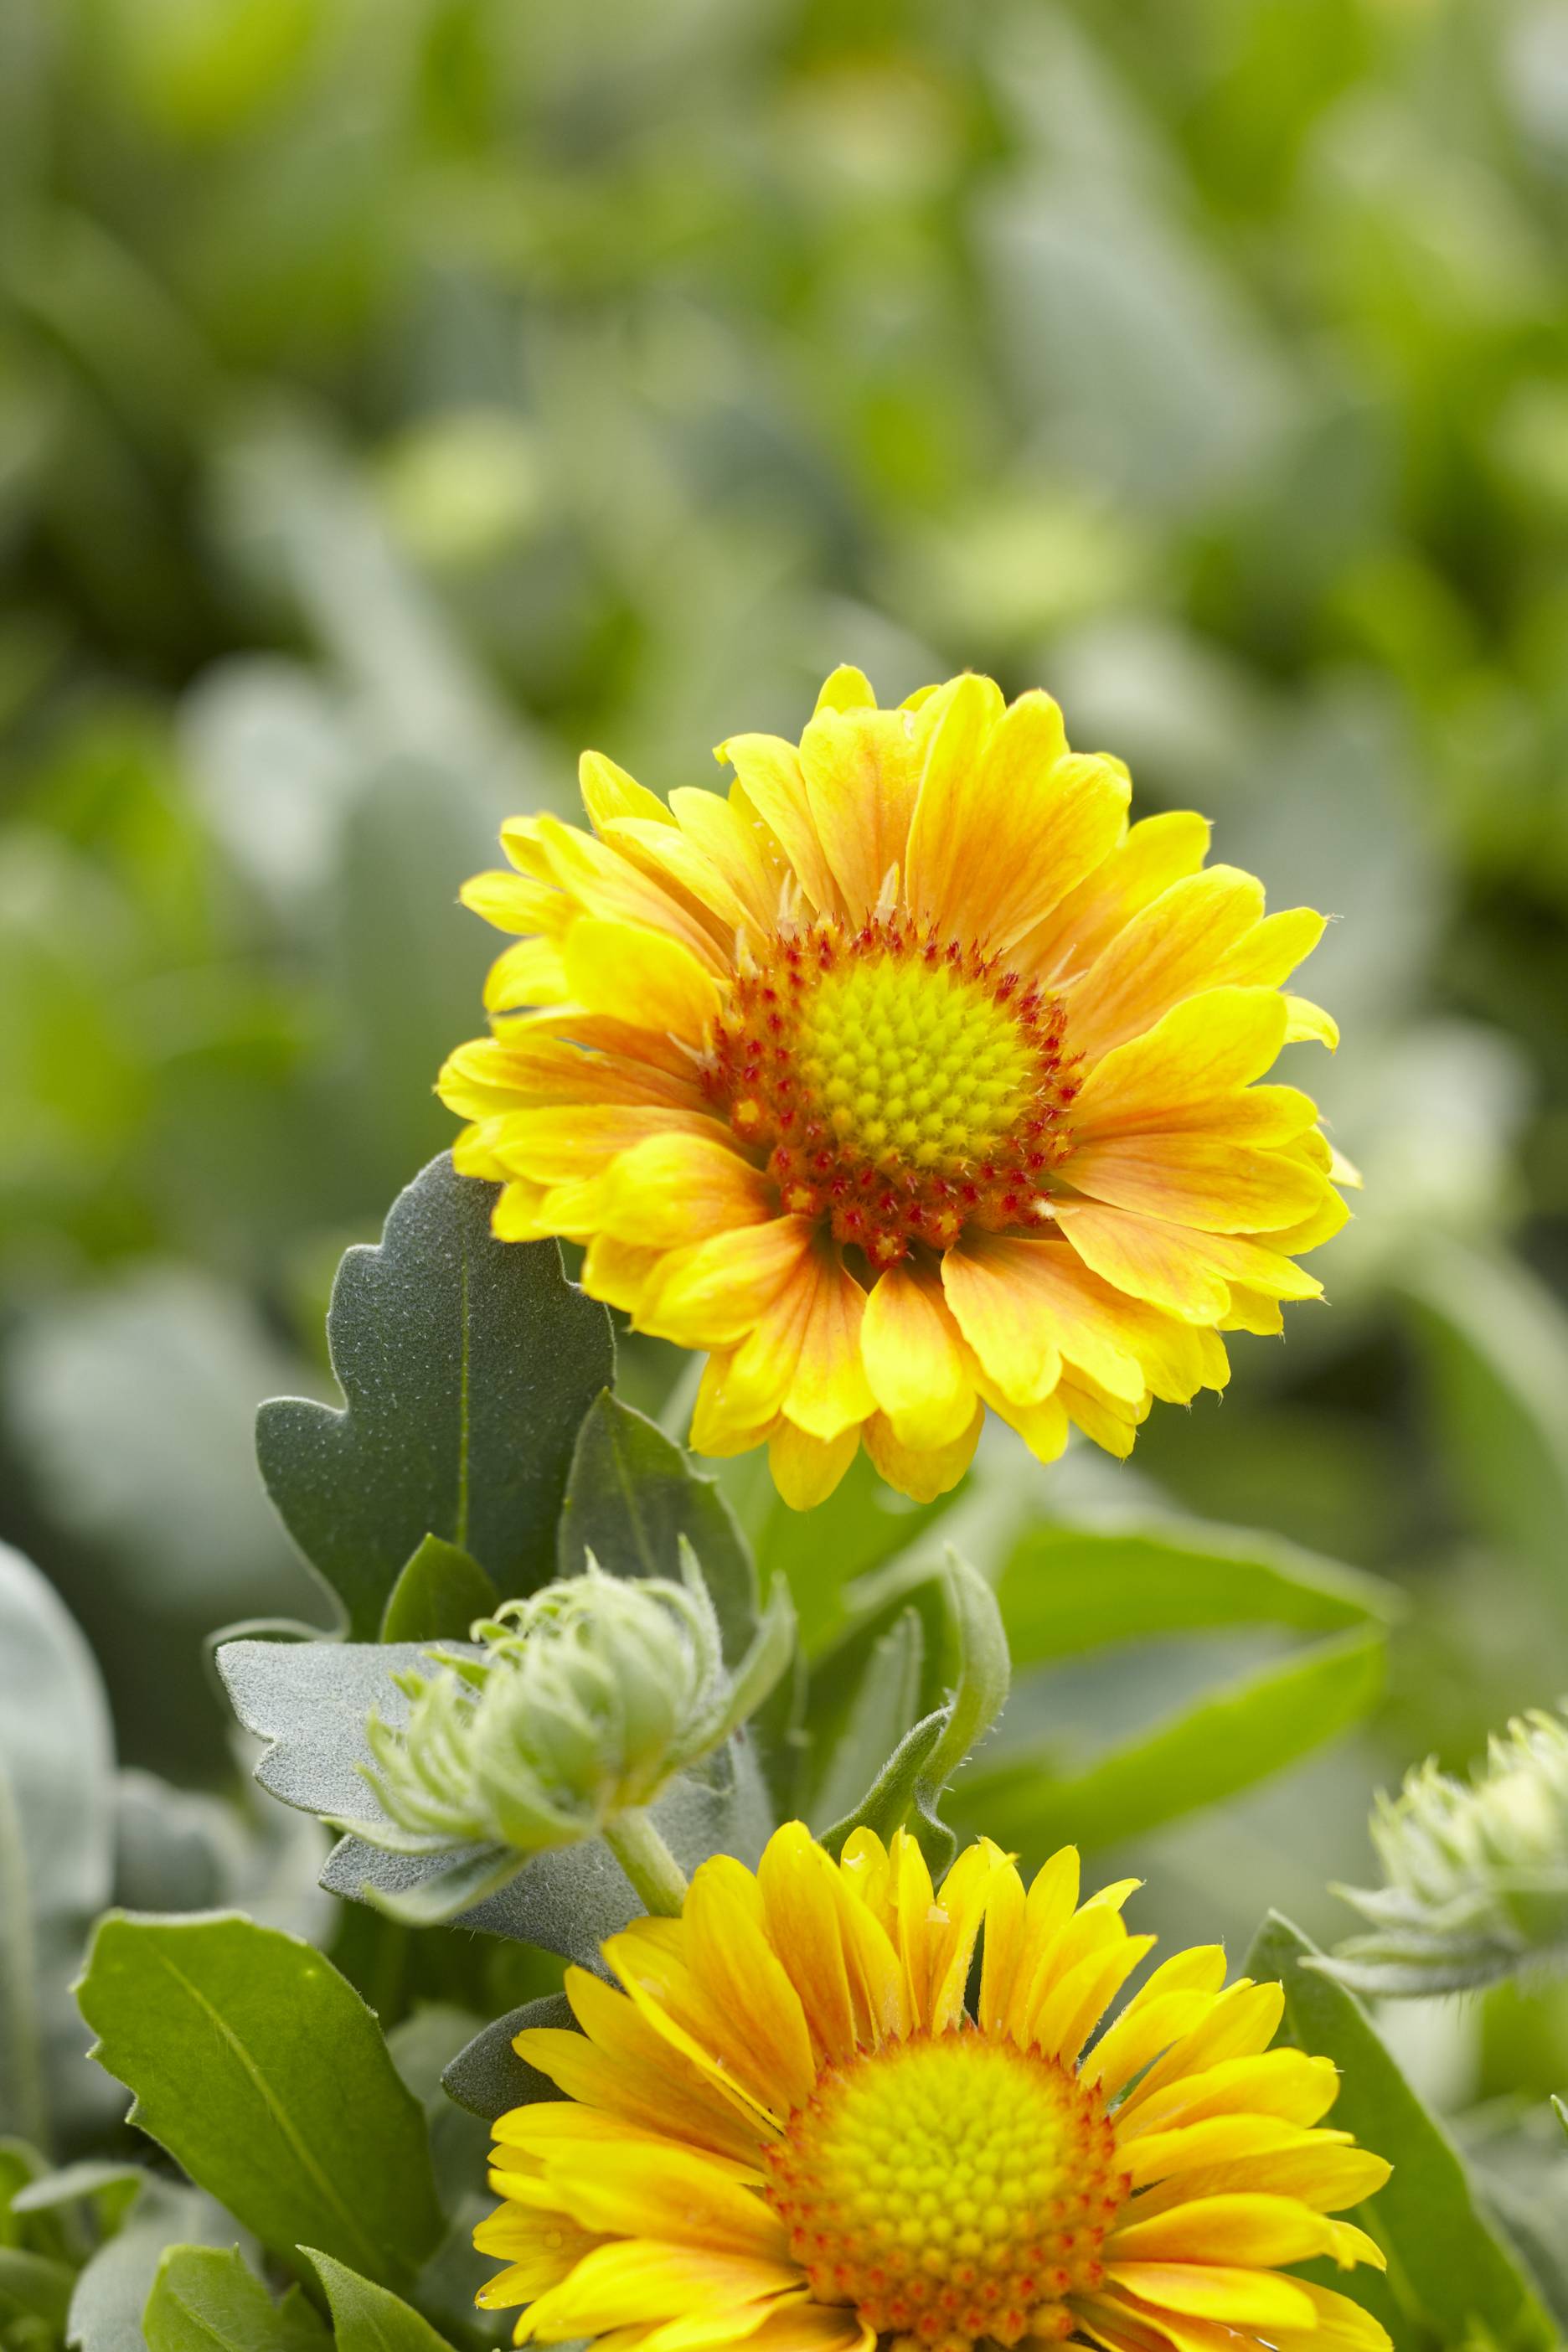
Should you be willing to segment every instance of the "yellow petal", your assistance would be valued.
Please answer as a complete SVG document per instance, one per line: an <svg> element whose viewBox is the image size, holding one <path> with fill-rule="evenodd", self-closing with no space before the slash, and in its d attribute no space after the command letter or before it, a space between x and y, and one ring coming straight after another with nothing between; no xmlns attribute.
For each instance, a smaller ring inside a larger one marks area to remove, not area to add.
<svg viewBox="0 0 1568 2352"><path fill-rule="evenodd" d="M1176 882L1131 919L1064 993L1073 1045L1093 1059L1152 1026L1174 1004L1214 983L1215 969L1226 950L1256 927L1263 911L1263 888L1254 877L1222 865Z"/></svg>
<svg viewBox="0 0 1568 2352"><path fill-rule="evenodd" d="M1217 2320L1257 2336L1283 2326L1311 2326L1315 2309L1300 2284L1273 2272L1216 2264L1120 2262L1107 2264L1107 2280L1137 2298L1157 2318L1160 2310Z"/></svg>
<svg viewBox="0 0 1568 2352"><path fill-rule="evenodd" d="M829 1444L867 1419L877 1405L867 1378L861 1352L861 1328L867 1296L831 1244L819 1243L816 1254L816 1287L806 1318L795 1374L782 1407L790 1421L811 1436Z"/></svg>
<svg viewBox="0 0 1568 2352"><path fill-rule="evenodd" d="M802 736L800 757L812 820L849 920L858 924L875 909L890 869L902 869L920 775L920 750L914 724L907 714L858 708L820 709Z"/></svg>
<svg viewBox="0 0 1568 2352"><path fill-rule="evenodd" d="M672 1132L651 1136L620 1155L605 1173L605 1228L623 1240L665 1250L681 1247L717 1233L767 1222L776 1203L768 1180L731 1147L705 1133Z"/></svg>
<svg viewBox="0 0 1568 2352"><path fill-rule="evenodd" d="M1224 1234L1269 1233L1293 1226L1312 1216L1321 1204L1325 1182L1317 1171L1283 1154L1196 1135L1141 1135L1087 1146L1076 1150L1064 1171L1080 1192L1111 1205L1163 1221Z"/></svg>
<svg viewBox="0 0 1568 2352"><path fill-rule="evenodd" d="M804 1218L784 1218L718 1234L668 1256L646 1298L639 1328L687 1346L710 1347L740 1341L754 1326L764 1310L799 1274L815 1240L815 1226Z"/></svg>
<svg viewBox="0 0 1568 2352"><path fill-rule="evenodd" d="M1340 1036L1338 1024L1324 1009L1310 1001L1297 995L1288 994L1285 999L1288 1017L1287 1042L1315 1042L1322 1044L1331 1053L1337 1051Z"/></svg>
<svg viewBox="0 0 1568 2352"><path fill-rule="evenodd" d="M1192 1106L1249 1086L1271 1066L1286 1040L1285 1002L1272 990L1228 987L1206 989L1173 1006L1150 1029L1107 1053L1095 1066L1072 1105L1073 1135L1083 1140L1163 1129L1171 1113L1185 1114Z"/></svg>
<svg viewBox="0 0 1568 2352"><path fill-rule="evenodd" d="M936 922L949 937L983 941L993 951L1005 954L1114 850L1122 833L1130 784L1119 761L1068 754L1059 710L1048 696L1032 691L998 714L984 687L977 681L960 720L956 703L933 746L910 835L909 898L916 913ZM956 730L944 757L939 751Z"/></svg>
<svg viewBox="0 0 1568 2352"><path fill-rule="evenodd" d="M483 1002L489 1013L500 1014L519 1007L554 1003L568 999L570 992L558 942L546 938L527 938L506 950L490 965L483 988Z"/></svg>
<svg viewBox="0 0 1568 2352"><path fill-rule="evenodd" d="M743 734L732 738L717 748L716 757L732 765L745 797L773 837L815 911L837 911L837 893L811 812L806 784L796 748L782 739L763 734Z"/></svg>
<svg viewBox="0 0 1568 2352"><path fill-rule="evenodd" d="M579 764L579 783L585 811L595 830L602 835L608 824L628 818L647 820L669 826L674 821L663 802L605 756L589 750L582 754Z"/></svg>
<svg viewBox="0 0 1568 2352"><path fill-rule="evenodd" d="M575 922L566 935L561 951L562 967L570 994L589 1012L608 1015L630 1024L701 1043L724 1002L715 980L684 944L653 929L589 917Z"/></svg>
<svg viewBox="0 0 1568 2352"><path fill-rule="evenodd" d="M462 904L500 930L520 934L555 933L571 913L571 903L558 889L503 869L485 871L465 881L458 893Z"/></svg>
<svg viewBox="0 0 1568 2352"><path fill-rule="evenodd" d="M807 2105L816 2085L816 2071L802 2001L766 1935L763 1898L755 1877L735 1859L718 1854L695 1872L683 1909L687 1959L700 1995L719 2011L743 2020L754 2065L770 2092L770 2105L785 2113Z"/></svg>
<svg viewBox="0 0 1568 2352"><path fill-rule="evenodd" d="M1106 2243L1107 2259L1113 2262L1229 2263L1273 2265L1310 2259L1330 2249L1329 2224L1290 2197L1245 2193L1184 2200L1169 2211L1148 2220L1135 2219L1115 2228Z"/></svg>
<svg viewBox="0 0 1568 2352"><path fill-rule="evenodd" d="M875 693L864 673L853 665L840 664L829 674L818 694L815 709L819 713L824 710L845 711L876 707Z"/></svg>
<svg viewBox="0 0 1568 2352"><path fill-rule="evenodd" d="M963 1435L974 1417L974 1390L967 1374L963 1342L934 1273L902 1264L882 1273L867 1298L860 1345L874 1401L889 1420L897 1441L912 1451L937 1450Z"/></svg>
<svg viewBox="0 0 1568 2352"><path fill-rule="evenodd" d="M923 1505L952 1490L966 1473L973 1457L984 1421L984 1406L975 1404L968 1426L957 1437L938 1447L921 1447L903 1444L891 1423L881 1413L873 1414L863 1425L861 1433L868 1452L882 1480L895 1490Z"/></svg>
<svg viewBox="0 0 1568 2352"><path fill-rule="evenodd" d="M811 1509L833 1493L847 1473L858 1448L859 1432L853 1427L829 1442L814 1438L790 1422L783 1422L769 1439L770 1469L782 1499L789 1507L802 1511Z"/></svg>
<svg viewBox="0 0 1568 2352"><path fill-rule="evenodd" d="M727 961L705 926L658 882L609 844L549 815L536 819L535 835L553 880L574 899L587 916L613 923L648 929L683 944L708 971L722 974Z"/></svg>
<svg viewBox="0 0 1568 2352"><path fill-rule="evenodd" d="M1088 967L1131 919L1177 881L1199 871L1207 853L1211 829L1207 820L1190 812L1170 812L1146 818L1132 826L1098 868L1020 941L1017 952L1021 968L1059 985Z"/></svg>
<svg viewBox="0 0 1568 2352"><path fill-rule="evenodd" d="M615 820L604 828L604 838L646 873L664 885L681 901L694 901L697 908L712 917L725 941L749 920L750 909L723 872L685 829L666 819L626 818Z"/></svg>
<svg viewBox="0 0 1568 2352"><path fill-rule="evenodd" d="M771 931L777 919L782 864L772 857L749 805L738 788L729 798L699 788L682 787L671 792L670 805L684 834L704 855L744 909L748 925L759 937Z"/></svg>
<svg viewBox="0 0 1568 2352"><path fill-rule="evenodd" d="M1065 1244L982 1234L946 1253L942 1262L943 1290L962 1332L988 1374L1012 1401L1035 1404L1057 1385L1065 1358L1109 1391L1131 1402L1142 1396L1147 1385L1142 1368L1122 1338L1094 1278Z"/></svg>

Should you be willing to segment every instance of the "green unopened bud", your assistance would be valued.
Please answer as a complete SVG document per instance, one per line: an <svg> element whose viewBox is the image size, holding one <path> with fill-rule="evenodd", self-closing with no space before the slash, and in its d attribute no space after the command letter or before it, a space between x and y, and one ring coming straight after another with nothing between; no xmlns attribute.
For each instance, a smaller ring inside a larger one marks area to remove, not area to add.
<svg viewBox="0 0 1568 2352"><path fill-rule="evenodd" d="M1535 1711L1490 1741L1487 1767L1468 1783L1454 1780L1430 1762L1409 1775L1398 1800L1383 1799L1371 1829L1387 1879L1383 1890L1342 1890L1374 1929L1341 1948L1332 1970L1358 1990L1382 1994L1422 1994L1473 1989L1521 1972L1568 1966L1568 1725L1555 1716Z"/></svg>
<svg viewBox="0 0 1568 2352"><path fill-rule="evenodd" d="M365 1727L376 1765L364 1769L385 1819L352 1824L360 1835L395 1851L428 1854L469 1843L500 1843L526 1854L577 1842L653 1803L676 1775L714 1752L766 1696L789 1660L794 1618L784 1588L777 1587L748 1653L732 1674L724 1664L720 1626L696 1560L683 1546L683 1580L617 1579L602 1573L590 1557L587 1573L513 1602L472 1628L480 1653L433 1650L434 1670L398 1677L411 1702L407 1723L395 1727L374 1715Z"/></svg>

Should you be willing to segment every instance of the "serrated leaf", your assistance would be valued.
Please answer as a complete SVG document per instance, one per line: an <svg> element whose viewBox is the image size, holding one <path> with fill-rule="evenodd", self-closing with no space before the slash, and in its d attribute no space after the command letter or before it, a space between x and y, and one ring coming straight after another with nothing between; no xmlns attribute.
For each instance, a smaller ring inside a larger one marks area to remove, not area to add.
<svg viewBox="0 0 1568 2352"><path fill-rule="evenodd" d="M225 1643L216 1653L216 1664L237 1718L246 1729L269 1743L254 1774L261 1786L290 1806L336 1819L375 1819L380 1808L359 1768L374 1762L363 1727L373 1708L395 1727L406 1720L409 1702L394 1677L408 1670L432 1665L427 1649L416 1643L289 1643L244 1639ZM481 1651L460 1642L442 1646L479 1656Z"/></svg>
<svg viewBox="0 0 1568 2352"><path fill-rule="evenodd" d="M81 2061L83 2040L69 1989L89 1923L110 1899L111 1866L112 1746L106 1700L91 1652L50 1586L19 1553L0 1543L0 2132L16 2132L47 2147Z"/></svg>
<svg viewBox="0 0 1568 2352"><path fill-rule="evenodd" d="M299 1940L232 1914L174 1920L110 1913L97 1928L79 1996L83 2014L100 2037L92 2055L134 2094L131 2117L285 2263L302 2242L341 2246L372 2273L405 2279L431 2251L442 2230L423 2115L397 2076L374 2015L322 1955Z"/></svg>
<svg viewBox="0 0 1568 2352"><path fill-rule="evenodd" d="M513 2047L517 2034L532 2026L578 2031L574 2015L565 1993L551 1993L529 2001L494 2021L471 2040L446 2067L440 2081L450 2100L489 2123L514 2108L543 2101L559 2101L563 2095L552 2080L526 2063Z"/></svg>
<svg viewBox="0 0 1568 2352"><path fill-rule="evenodd" d="M423 2317L395 2295L320 2251L306 2246L303 2250L315 2268L331 2307L338 2352L450 2352L447 2343Z"/></svg>
<svg viewBox="0 0 1568 2352"><path fill-rule="evenodd" d="M726 1663L737 1664L755 1633L758 1611L757 1580L752 1558L731 1507L711 1479L697 1471L687 1454L647 1418L605 1390L581 1425L559 1528L558 1571L562 1577L580 1576L589 1551L605 1571L620 1576L681 1580L680 1538L688 1539L700 1565L721 1627Z"/></svg>
<svg viewBox="0 0 1568 2352"><path fill-rule="evenodd" d="M326 2326L295 2287L277 2305L236 2248L182 2245L170 2248L162 2256L142 2319L148 2352L325 2352L331 2340Z"/></svg>
<svg viewBox="0 0 1568 2352"><path fill-rule="evenodd" d="M646 1909L606 1845L598 1837L525 1859L499 1847L472 1847L428 1859L389 1853L350 1835L332 1852L321 1882L333 1893L365 1901L414 1926L447 1921L530 1943L586 1966L598 1968L600 1944ZM698 1769L677 1779L651 1810L652 1818L687 1875L713 1853L726 1852L752 1865L775 1823L754 1749L742 1733Z"/></svg>
<svg viewBox="0 0 1568 2352"><path fill-rule="evenodd" d="M502 1596L468 1551L427 1533L405 1565L388 1598L378 1636L383 1644L467 1640L473 1622L493 1613Z"/></svg>
<svg viewBox="0 0 1568 2352"><path fill-rule="evenodd" d="M1281 1981L1287 2000L1281 2038L1333 2061L1342 2073L1340 2092L1329 2121L1393 2163L1392 2179L1352 2217L1373 2234L1390 2256L1387 2280L1362 2271L1334 2276L1335 2286L1381 2316L1400 2343L1422 2327L1442 2347L1474 2342L1480 2331L1503 2352L1552 2352L1559 2335L1516 2257L1479 2207L1457 2149L1417 2098L1353 1996L1321 1971L1316 1948L1288 1921L1272 1913L1260 1931L1246 1966L1252 1977Z"/></svg>
<svg viewBox="0 0 1568 2352"><path fill-rule="evenodd" d="M416 1547L431 1532L469 1552L507 1599L530 1592L552 1574L555 1529L578 1430L589 1404L613 1376L613 1343L607 1313L565 1279L557 1244L500 1244L489 1232L494 1187L456 1175L446 1154L430 1163L392 1206L380 1244L351 1249L339 1269L327 1324L332 1363L346 1401L341 1411L297 1399L273 1399L258 1414L258 1454L271 1497L302 1552L342 1602L352 1637L374 1640L394 1586Z"/></svg>

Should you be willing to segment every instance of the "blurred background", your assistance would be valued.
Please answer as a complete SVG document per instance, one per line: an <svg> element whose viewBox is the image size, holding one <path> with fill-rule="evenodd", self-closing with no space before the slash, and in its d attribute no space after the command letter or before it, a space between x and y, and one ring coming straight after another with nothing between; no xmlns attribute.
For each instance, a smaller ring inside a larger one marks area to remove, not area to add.
<svg viewBox="0 0 1568 2352"><path fill-rule="evenodd" d="M1241 1805L1145 1841L1140 1866L1240 1936L1268 1900L1344 1933L1327 1878L1366 1878L1369 1794L1428 1749L1463 1765L1508 1712L1568 1691L1568 15L1563 0L1152 0L953 9L928 0L7 0L0 48L0 1529L53 1577L99 1652L124 1761L205 1785L231 1769L201 1636L224 1619L325 1612L259 1492L249 1426L267 1392L331 1393L320 1330L333 1265L452 1129L429 1089L443 1052L473 1031L492 937L454 900L510 809L573 805L577 750L596 744L657 788L716 778L710 746L745 726L795 732L836 660L866 666L886 702L965 665L1058 695L1075 741L1129 759L1142 809L1193 804L1216 820L1219 854L1339 917L1308 983L1344 1026L1338 1064L1291 1049L1368 1182L1356 1223L1319 1260L1333 1305L1294 1311L1286 1344L1239 1338L1227 1397L1154 1415L1126 1470L1076 1455L1054 1482L1014 1461L1042 1511L1112 1504L1271 1531L1408 1588L1387 1704L1369 1730ZM1568 2013L1507 1995L1456 2056L1468 2091L1568 2084ZM655 1402L668 1364L633 1353L631 1391Z"/></svg>

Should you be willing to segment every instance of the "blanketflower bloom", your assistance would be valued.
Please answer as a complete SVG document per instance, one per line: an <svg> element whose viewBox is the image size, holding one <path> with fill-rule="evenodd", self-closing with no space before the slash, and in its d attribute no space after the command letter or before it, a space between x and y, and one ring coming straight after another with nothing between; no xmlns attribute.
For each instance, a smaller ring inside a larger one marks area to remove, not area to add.
<svg viewBox="0 0 1568 2352"><path fill-rule="evenodd" d="M503 1240L558 1235L586 1243L584 1285L647 1331L710 1353L690 1429L698 1451L731 1454L767 1441L779 1490L801 1508L830 1493L863 1442L885 1480L923 1500L954 1485L971 1459L988 1404L1048 1462L1075 1425L1124 1456L1153 1397L1184 1402L1228 1377L1223 1330L1279 1331L1281 1301L1321 1295L1294 1260L1343 1223L1334 1159L1306 1093L1259 1081L1289 1039L1337 1040L1330 1017L1281 985L1321 935L1323 918L1303 908L1266 916L1261 885L1233 866L1205 867L1208 824L1179 812L1128 824L1129 774L1115 758L1069 752L1058 705L1036 691L1007 706L991 680L968 674L882 710L858 671L833 675L799 743L749 733L719 747L735 776L727 795L682 787L664 803L596 753L581 766L590 834L547 815L510 821L501 838L515 868L470 881L465 902L518 940L496 960L486 987L494 1035L458 1047L440 1074L440 1096L469 1122L454 1149L458 1170L503 1183L493 1227Z"/></svg>
<svg viewBox="0 0 1568 2352"><path fill-rule="evenodd" d="M1151 1948L1120 1916L1132 1880L1079 1901L1078 1855L1064 1850L1026 1887L1008 1859L984 1840L963 1852L936 1896L917 1844L855 1832L837 1864L795 1822L772 1837L755 1875L726 1856L698 1869L679 1919L642 1919L604 1948L623 1990L574 1968L566 1987L582 2031L525 2030L517 2050L567 2095L500 2118L491 2180L505 2203L475 2231L479 2250L508 2261L478 2297L489 2309L521 2305L517 2342L602 2338L617 2352L715 2352L743 2341L760 2352L866 2352L880 2337L901 2352L971 2352L973 2346L1086 2342L1116 2352L1388 2352L1385 2331L1350 2298L1283 2267L1319 2256L1384 2264L1373 2241L1333 2214L1377 2191L1390 2167L1321 2122L1338 2091L1331 2062L1271 2042L1284 2006L1278 1984L1231 1983L1216 1946L1179 1953L1155 1970L1095 2040L1095 2027ZM965 1988L984 1921L977 2012L966 2014Z"/></svg>

